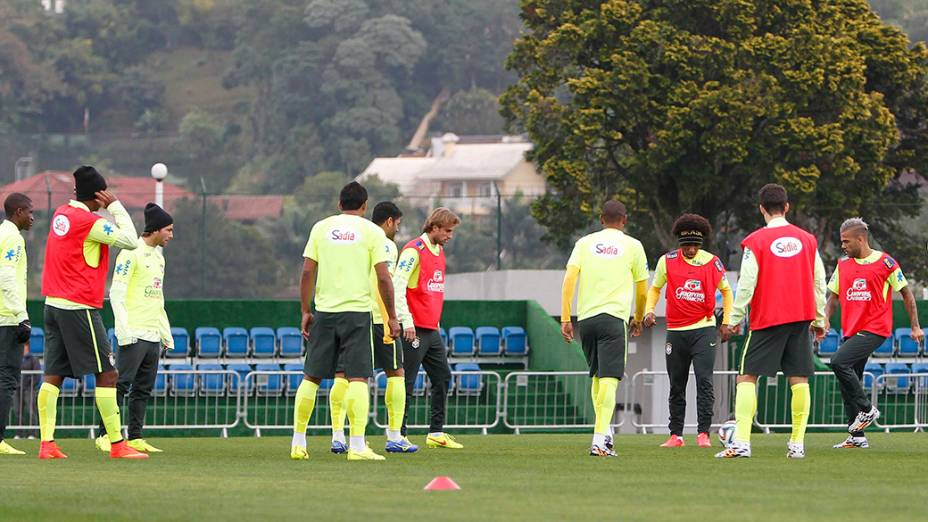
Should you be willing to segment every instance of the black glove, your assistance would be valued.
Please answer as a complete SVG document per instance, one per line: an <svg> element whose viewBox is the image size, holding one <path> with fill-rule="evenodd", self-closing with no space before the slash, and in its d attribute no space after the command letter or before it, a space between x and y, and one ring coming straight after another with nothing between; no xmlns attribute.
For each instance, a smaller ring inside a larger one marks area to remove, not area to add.
<svg viewBox="0 0 928 522"><path fill-rule="evenodd" d="M23 344L29 341L31 336L31 324L28 319L21 322L16 328L16 338L18 343Z"/></svg>

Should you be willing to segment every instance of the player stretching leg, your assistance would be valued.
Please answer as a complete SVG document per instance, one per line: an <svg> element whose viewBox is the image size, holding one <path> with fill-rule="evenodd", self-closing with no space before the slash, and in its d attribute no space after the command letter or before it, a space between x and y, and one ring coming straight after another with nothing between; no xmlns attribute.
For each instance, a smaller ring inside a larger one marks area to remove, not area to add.
<svg viewBox="0 0 928 522"><path fill-rule="evenodd" d="M848 421L850 434L844 442L837 444L833 448L869 448L864 429L880 416L880 412L870 401L862 386L861 380L866 362L872 354L892 333L892 290L900 292L910 319L913 340L922 343L924 335L919 325L915 299L897 262L887 254L872 249L869 244L869 227L861 218L847 219L840 227L841 248L847 256L839 261L828 286L830 291L825 314L829 318L840 301L841 321L844 339L837 352L830 360L830 365L839 381Z"/></svg>
<svg viewBox="0 0 928 522"><path fill-rule="evenodd" d="M615 456L611 433L611 421L614 414L617 388L625 370L628 330L626 322L630 316L633 294L637 303L631 330L633 336L640 336L646 298L648 271L645 252L640 242L624 233L627 217L626 205L611 199L605 203L600 219L603 229L578 239L568 261L562 292L561 330L564 340L569 344L574 338L571 310L575 286L579 283L578 315L581 345L590 368L591 390L596 418L590 456Z"/></svg>

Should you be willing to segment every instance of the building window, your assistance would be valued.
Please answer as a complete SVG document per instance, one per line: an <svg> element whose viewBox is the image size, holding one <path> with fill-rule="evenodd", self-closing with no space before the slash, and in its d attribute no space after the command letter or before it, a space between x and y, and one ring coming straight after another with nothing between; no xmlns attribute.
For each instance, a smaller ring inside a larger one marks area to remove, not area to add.
<svg viewBox="0 0 928 522"><path fill-rule="evenodd" d="M448 197L455 198L460 198L465 195L465 191L464 182L449 182L447 185L447 193Z"/></svg>
<svg viewBox="0 0 928 522"><path fill-rule="evenodd" d="M493 183L481 183L478 188L478 193L480 197L488 198L494 196L493 189Z"/></svg>

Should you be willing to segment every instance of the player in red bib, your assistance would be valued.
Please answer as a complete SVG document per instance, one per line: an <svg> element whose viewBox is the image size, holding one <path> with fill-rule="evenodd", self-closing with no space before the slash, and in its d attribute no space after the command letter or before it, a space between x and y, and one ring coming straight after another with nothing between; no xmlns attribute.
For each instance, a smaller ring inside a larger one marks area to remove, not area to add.
<svg viewBox="0 0 928 522"><path fill-rule="evenodd" d="M814 373L811 330L818 336L824 336L825 274L814 236L787 221L785 217L790 208L785 187L769 183L759 190L759 210L768 225L749 235L742 243L744 254L731 318L723 328L723 335L730 335L737 331L746 311L750 306L750 329L740 360L735 402L736 428L733 442L723 451L717 454L717 458L751 457L750 435L757 404L756 385L759 374L773 379L781 369L789 381L791 392L792 431L787 447L787 458L805 458L804 438L811 402L808 378Z"/></svg>
<svg viewBox="0 0 928 522"><path fill-rule="evenodd" d="M407 397L412 397L414 385L421 364L431 383L431 417L429 433L425 442L428 448L460 449L464 447L443 431L447 396L451 373L447 358L447 350L440 336L439 324L443 308L446 267L443 246L452 239L454 229L461 220L448 208L437 208L431 212L424 225L423 234L404 246L394 273L394 286L396 290L396 307L399 320L402 325L404 346L403 356ZM405 414L401 436L406 437L408 427ZM408 413L408 401L405 407Z"/></svg>
<svg viewBox="0 0 928 522"><path fill-rule="evenodd" d="M848 421L850 436L833 448L868 448L869 444L863 430L881 415L879 410L872 404L864 390L861 381L865 364L872 354L892 333L892 290L898 291L902 295L910 320L913 340L922 343L924 335L919 325L915 299L897 262L887 254L872 249L869 244L869 227L861 218L850 218L841 225L840 234L842 249L847 256L839 261L828 286L830 291L825 313L827 319L840 302L843 341L837 352L830 360L831 367L838 379Z"/></svg>
<svg viewBox="0 0 928 522"><path fill-rule="evenodd" d="M710 223L704 217L693 214L684 214L677 219L671 232L678 238L679 248L662 256L656 266L654 279L648 295L644 320L644 327L652 327L656 322L655 309L660 297L661 289L666 286L666 305L667 335L665 348L667 371L670 382L669 404L670 416L670 437L661 447L684 447L683 431L686 408L686 390L691 364L695 373L697 393L697 444L701 447L712 447L709 435L714 404L713 371L718 340L715 312L716 306L716 289L723 295L723 324L729 319L733 301L731 288L725 277L725 268L719 258L700 248L711 233Z"/></svg>

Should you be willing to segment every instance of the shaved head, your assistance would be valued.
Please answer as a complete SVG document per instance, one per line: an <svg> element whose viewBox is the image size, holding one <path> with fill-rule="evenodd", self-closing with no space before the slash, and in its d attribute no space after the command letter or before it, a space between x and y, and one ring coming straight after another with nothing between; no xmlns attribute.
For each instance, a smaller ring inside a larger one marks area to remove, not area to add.
<svg viewBox="0 0 928 522"><path fill-rule="evenodd" d="M856 236L860 236L869 237L869 226L861 217L856 217L845 220L840 227L840 232L852 234Z"/></svg>
<svg viewBox="0 0 928 522"><path fill-rule="evenodd" d="M627 216L627 210L624 204L616 200L609 200L604 203L601 218L603 224L612 225L622 224Z"/></svg>

